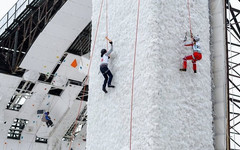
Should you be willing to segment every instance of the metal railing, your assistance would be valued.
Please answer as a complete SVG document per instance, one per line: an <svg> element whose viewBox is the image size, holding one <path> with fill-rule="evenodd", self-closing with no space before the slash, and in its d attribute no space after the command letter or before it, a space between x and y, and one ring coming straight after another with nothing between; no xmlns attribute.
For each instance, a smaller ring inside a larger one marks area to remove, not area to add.
<svg viewBox="0 0 240 150"><path fill-rule="evenodd" d="M4 15L0 21L0 35L4 32L6 28L7 28L13 23L14 19L16 19L24 10L33 0L18 0L10 10Z"/></svg>

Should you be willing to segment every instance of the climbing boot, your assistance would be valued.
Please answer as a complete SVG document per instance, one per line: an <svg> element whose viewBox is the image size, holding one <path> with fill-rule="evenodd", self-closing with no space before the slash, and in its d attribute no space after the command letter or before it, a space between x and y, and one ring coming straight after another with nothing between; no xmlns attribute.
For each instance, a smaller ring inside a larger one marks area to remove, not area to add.
<svg viewBox="0 0 240 150"><path fill-rule="evenodd" d="M115 87L114 85L108 85L108 87L112 88L116 88Z"/></svg>
<svg viewBox="0 0 240 150"><path fill-rule="evenodd" d="M106 89L105 88L101 89L106 93L108 93Z"/></svg>
<svg viewBox="0 0 240 150"><path fill-rule="evenodd" d="M180 69L180 71L186 71L186 69Z"/></svg>

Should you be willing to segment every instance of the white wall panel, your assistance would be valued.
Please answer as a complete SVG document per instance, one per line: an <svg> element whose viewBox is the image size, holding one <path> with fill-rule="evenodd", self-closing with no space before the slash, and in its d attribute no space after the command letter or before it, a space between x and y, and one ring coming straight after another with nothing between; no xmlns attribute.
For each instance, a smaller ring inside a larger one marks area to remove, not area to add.
<svg viewBox="0 0 240 150"><path fill-rule="evenodd" d="M55 126L58 126L59 122L61 122L61 121L65 114L72 105L76 98L82 88L83 87L78 86L70 85L66 87L61 96L56 96L50 95L50 98L49 96L42 102L42 106L40 108L47 110L51 113L49 115ZM56 131L51 127L47 128L45 124L46 123L43 123L37 132L37 135L40 137L47 138ZM39 119L41 119L40 117Z"/></svg>
<svg viewBox="0 0 240 150"><path fill-rule="evenodd" d="M0 84L1 91L0 92L0 98L2 115L0 115L0 142L1 140L0 149L7 150L25 150L29 149L38 150L45 150L47 149L52 150L52 145L56 150L56 145L61 145L61 138L76 118L79 107L80 101L75 100L82 88L81 86L69 85L68 87L64 87L65 83L69 79L77 80L81 81L86 75L86 70L89 59L81 58L77 56L78 61L83 60L82 70L79 70L79 65L76 69L71 67L71 59L67 59L70 61L65 66L58 71L54 79L55 83L49 84L36 81L38 77L34 75L39 73L51 73L64 53L79 34L91 20L92 2L87 0L68 0L47 25L45 29L41 33L33 44L22 63L20 67L37 73L33 75L25 73L24 79L36 82L35 86L32 91L33 93L30 98L26 100L19 112L15 111L5 110L6 106L13 94L19 84L23 79L21 78L0 74L1 83ZM7 132L13 122L14 117L15 118L29 119L29 122L22 133L21 140L11 140L7 139ZM54 128L47 128L45 124L41 120L42 115L36 114L39 109L50 111L50 116L55 124ZM65 90L60 97L47 94L49 90L53 86L60 86ZM35 135L42 137L49 137L50 145L47 144L35 143ZM82 102L82 110L86 103L86 102ZM59 139L60 144L56 144L56 139Z"/></svg>
<svg viewBox="0 0 240 150"><path fill-rule="evenodd" d="M57 75L64 76L68 78L69 79L80 81L83 81L87 74L89 62L88 54L85 55L80 57L76 55L70 54L69 53L59 68L57 72ZM77 66L75 68L71 66L72 62L76 59L77 63Z"/></svg>
<svg viewBox="0 0 240 150"><path fill-rule="evenodd" d="M30 98L31 99L27 99L22 107L19 112L19 117L23 118L27 118L32 119L32 117L34 117L38 116L37 114L37 110L42 109L43 109L42 104L43 101L48 98L48 92L51 87L51 85L42 83L37 82L39 83L36 83L32 91L33 93ZM43 108L47 108L47 105L46 107Z"/></svg>
<svg viewBox="0 0 240 150"><path fill-rule="evenodd" d="M8 140L6 140L1 143L4 143L0 146L1 150L46 150L47 148L47 144L44 144L32 142L28 142L16 140L6 139ZM5 143L7 144L4 144Z"/></svg>
<svg viewBox="0 0 240 150"><path fill-rule="evenodd" d="M0 114L0 123L1 125L4 121L4 113L3 113L8 103L16 90L22 79L22 78L11 76L3 74L0 74L0 90L1 88L0 93L0 98L1 96L0 103L1 103L0 108L1 113Z"/></svg>
<svg viewBox="0 0 240 150"><path fill-rule="evenodd" d="M74 100L73 104L71 105L71 109L69 109L65 116L62 118L61 119L59 123L56 127L56 131L58 132L54 132L51 137L49 143L50 141L49 146L50 148L54 148L54 146L56 142L56 140L60 140L58 142L62 140L63 137L72 124L75 120L77 115L78 110L79 112L80 104L81 106L80 113L86 105L86 102L84 101L83 100L81 105L79 100ZM65 143L68 143L66 142L61 142L66 144L62 144L62 148L61 150L69 149L69 145Z"/></svg>
<svg viewBox="0 0 240 150"><path fill-rule="evenodd" d="M32 70L28 70L27 72L26 70L23 76L23 79L27 81L30 81L34 83L37 81L40 75L39 72L37 72Z"/></svg>
<svg viewBox="0 0 240 150"><path fill-rule="evenodd" d="M54 78L55 79L53 79L51 84L57 87L62 88L65 86L66 86L67 82L68 82L68 78L65 76L57 75L59 74L55 73Z"/></svg>
<svg viewBox="0 0 240 150"><path fill-rule="evenodd" d="M25 68L29 70L35 70L39 72L47 74L51 72L63 54L79 34L91 20L91 7L85 5L81 5L86 1L81 0L72 2L74 1L68 0L64 5L57 13L54 17L48 24L33 44L20 66L21 68ZM61 28L58 28L60 24ZM88 4L90 2L86 2Z"/></svg>

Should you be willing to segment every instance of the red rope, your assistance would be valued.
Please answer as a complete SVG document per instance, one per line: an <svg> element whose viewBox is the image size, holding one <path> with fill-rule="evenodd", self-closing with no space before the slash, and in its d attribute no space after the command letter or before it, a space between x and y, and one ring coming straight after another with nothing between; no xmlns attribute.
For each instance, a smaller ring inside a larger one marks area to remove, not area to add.
<svg viewBox="0 0 240 150"><path fill-rule="evenodd" d="M187 5L188 5L188 9L189 19L190 31L191 39L192 37L192 33L191 20L190 8L190 4L189 0L188 0Z"/></svg>
<svg viewBox="0 0 240 150"><path fill-rule="evenodd" d="M92 58L94 53L96 41L97 36L98 32L99 25L102 11L103 1L105 0L102 0L99 14L97 25L95 36L93 45L92 52L90 58L90 62L89 64L87 76L85 82L86 83L88 82L90 70L92 62ZM76 118L75 122L74 125L75 123L73 130L73 134L70 141L69 150L71 149L72 141L73 136L74 136L77 125L77 118ZM82 103L86 89L86 86L84 86L83 93L83 95L80 102L80 106L79 108L77 117L79 116L80 114Z"/></svg>
<svg viewBox="0 0 240 150"><path fill-rule="evenodd" d="M131 150L132 146L132 128L133 112L133 108L134 92L134 82L135 70L136 54L137 43L138 35L139 18L140 2L140 0L138 0L138 6L137 17L136 32L135 42L134 53L133 69L132 82L132 86L131 101L131 109L130 124L130 150Z"/></svg>

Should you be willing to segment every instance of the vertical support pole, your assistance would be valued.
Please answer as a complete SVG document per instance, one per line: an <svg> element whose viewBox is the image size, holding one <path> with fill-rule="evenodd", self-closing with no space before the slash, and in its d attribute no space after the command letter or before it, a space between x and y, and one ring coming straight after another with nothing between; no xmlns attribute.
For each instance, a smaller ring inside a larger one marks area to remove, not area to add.
<svg viewBox="0 0 240 150"><path fill-rule="evenodd" d="M230 102L229 91L229 64L228 57L229 59L228 54L228 39L227 26L227 22L225 21L225 43L226 47L225 45L226 53L226 62L227 74L226 85L228 90L227 91L227 98L226 96L227 102L227 113L226 111L227 115L227 126L226 131L227 129L226 134L226 146L227 144L226 149L229 150L230 150L230 123L230 104L229 100ZM225 13L224 11L225 15L225 17L226 19L224 20L227 20L227 7L226 9L227 1L229 4L229 1L227 0L225 0L224 7ZM230 25L230 22L229 23Z"/></svg>
<svg viewBox="0 0 240 150"><path fill-rule="evenodd" d="M16 13L17 9L17 4L16 2L14 7L15 7L14 15L14 19L16 19L16 17L17 11Z"/></svg>
<svg viewBox="0 0 240 150"><path fill-rule="evenodd" d="M209 1L210 9L211 34L211 50L213 59L212 64L212 73L214 89L213 92L213 103L214 121L213 125L214 127L214 146L215 150L228 150L229 146L228 123L228 86L228 61L226 50L227 45L226 38L226 8L225 10L226 1L221 1L218 0L214 1Z"/></svg>
<svg viewBox="0 0 240 150"><path fill-rule="evenodd" d="M9 14L9 12L7 12L7 27L5 28L8 28Z"/></svg>
<svg viewBox="0 0 240 150"><path fill-rule="evenodd" d="M15 34L14 45L14 49L12 63L12 68L13 72L15 72L16 62L17 49L18 41L18 36L19 28L18 28Z"/></svg>

